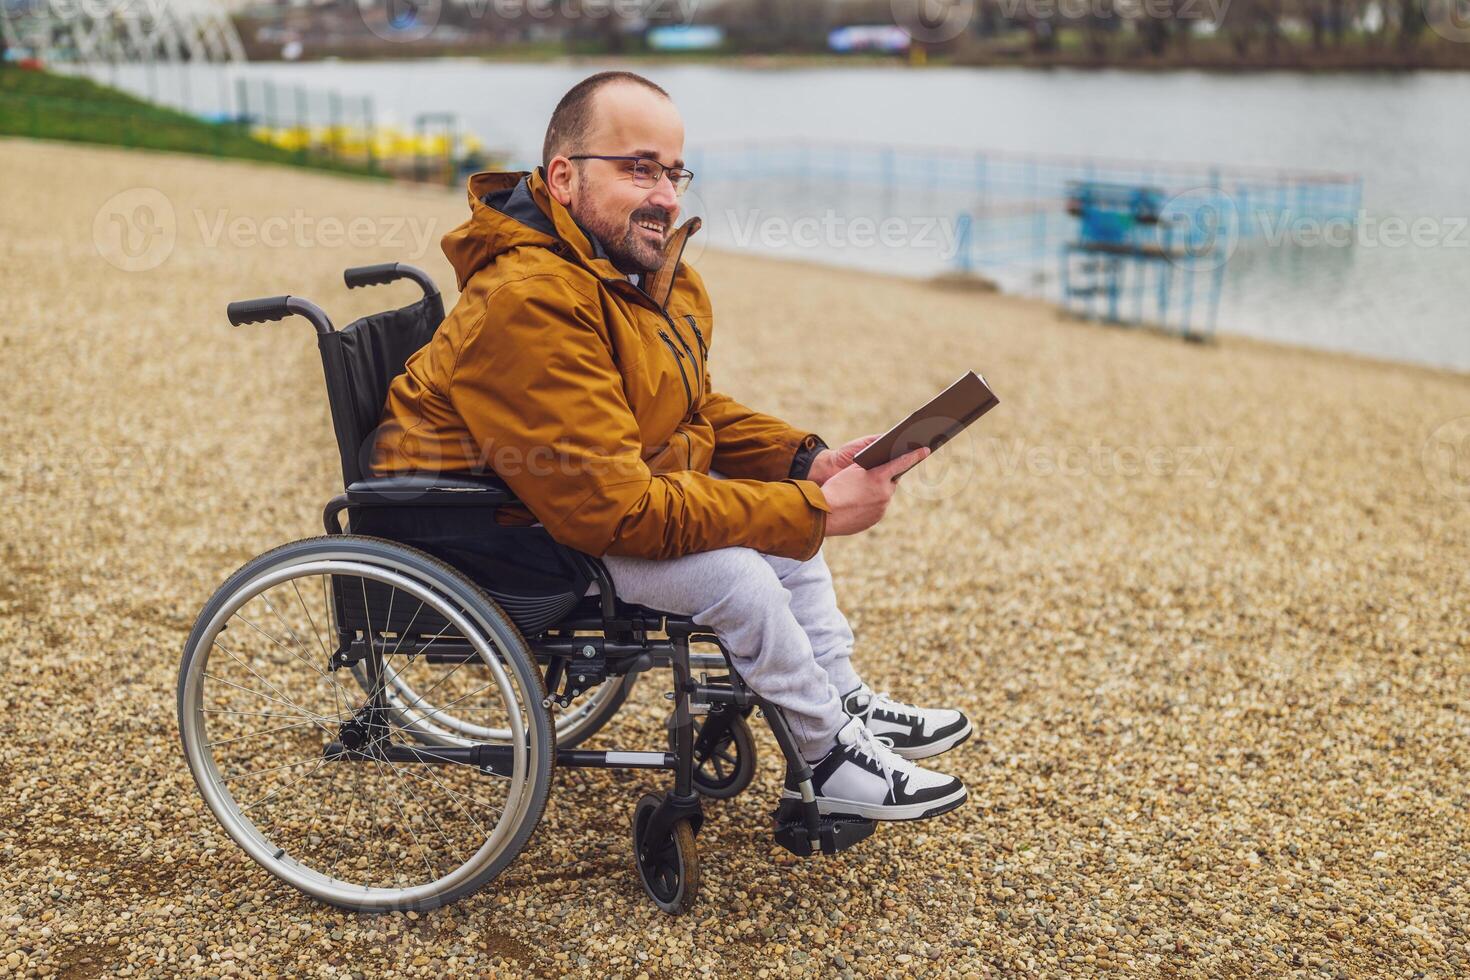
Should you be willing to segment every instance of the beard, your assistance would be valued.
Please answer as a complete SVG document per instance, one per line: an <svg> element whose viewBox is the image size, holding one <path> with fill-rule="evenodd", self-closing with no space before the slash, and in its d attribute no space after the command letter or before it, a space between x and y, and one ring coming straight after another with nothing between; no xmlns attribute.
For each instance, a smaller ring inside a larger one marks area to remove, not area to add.
<svg viewBox="0 0 1470 980"><path fill-rule="evenodd" d="M642 219L662 222L666 229L672 230L672 217L668 211L659 207L643 207L633 211L623 220L589 209L569 209L572 216L583 229L595 236L614 265L625 274L656 271L663 263L663 245L669 236L667 231L658 245L654 245L641 235L635 224Z"/></svg>

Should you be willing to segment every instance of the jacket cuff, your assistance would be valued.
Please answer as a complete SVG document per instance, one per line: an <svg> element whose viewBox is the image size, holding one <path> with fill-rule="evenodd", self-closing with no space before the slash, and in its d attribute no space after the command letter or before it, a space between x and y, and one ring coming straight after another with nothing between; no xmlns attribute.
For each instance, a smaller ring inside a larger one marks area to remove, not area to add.
<svg viewBox="0 0 1470 980"><path fill-rule="evenodd" d="M819 486L810 480L790 480L798 488L811 509L813 521L802 553L794 556L797 560L806 561L814 557L820 549L824 540L826 524L830 508Z"/></svg>
<svg viewBox="0 0 1470 980"><path fill-rule="evenodd" d="M788 479L806 480L815 459L820 452L829 448L819 435L808 434L800 443L793 458L788 475Z"/></svg>

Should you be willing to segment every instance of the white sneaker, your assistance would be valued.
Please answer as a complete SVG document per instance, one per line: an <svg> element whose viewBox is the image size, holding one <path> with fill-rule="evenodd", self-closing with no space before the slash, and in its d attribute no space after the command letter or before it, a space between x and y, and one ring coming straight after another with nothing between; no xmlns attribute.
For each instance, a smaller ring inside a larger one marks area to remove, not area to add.
<svg viewBox="0 0 1470 980"><path fill-rule="evenodd" d="M824 814L847 814L882 820L913 820L932 817L956 808L966 800L967 793L962 783L956 778L923 769L895 754L884 740L876 736L857 718L851 718L838 733L836 745L818 762L811 764L813 786L819 811ZM785 799L800 799L798 790L789 779L781 795Z"/></svg>
<svg viewBox="0 0 1470 980"><path fill-rule="evenodd" d="M914 760L931 757L947 751L967 739L972 731L971 723L963 713L954 709L926 709L893 700L887 693L875 693L865 684L842 697L843 708L849 716L861 718L874 734L890 742L894 752L906 759Z"/></svg>

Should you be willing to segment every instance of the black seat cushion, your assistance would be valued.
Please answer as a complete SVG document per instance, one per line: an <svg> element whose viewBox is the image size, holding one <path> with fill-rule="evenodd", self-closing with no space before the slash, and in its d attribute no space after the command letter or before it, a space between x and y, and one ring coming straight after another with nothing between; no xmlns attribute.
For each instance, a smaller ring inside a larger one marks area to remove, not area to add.
<svg viewBox="0 0 1470 980"><path fill-rule="evenodd" d="M495 522L495 508L416 506L401 503L391 506L361 506L348 509L351 532L386 538L418 548L451 565L492 596L525 635L535 634L562 620L578 605L592 580L586 561L577 553L554 541L544 528L537 526L502 526Z"/></svg>
<svg viewBox="0 0 1470 980"><path fill-rule="evenodd" d="M350 483L346 492L352 504L372 504L419 503L440 506L497 506L519 502L514 494L501 478L492 473L406 473L366 478Z"/></svg>

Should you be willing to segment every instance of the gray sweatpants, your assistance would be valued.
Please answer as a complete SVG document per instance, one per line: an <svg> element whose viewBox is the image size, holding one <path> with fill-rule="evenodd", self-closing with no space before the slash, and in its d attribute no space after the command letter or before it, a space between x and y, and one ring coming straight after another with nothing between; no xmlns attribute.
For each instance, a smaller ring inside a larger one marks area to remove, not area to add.
<svg viewBox="0 0 1470 980"><path fill-rule="evenodd" d="M662 560L607 556L602 559L620 599L683 616L719 634L741 676L757 694L782 708L803 755L813 760L826 752L846 720L839 698L861 684L850 663L854 635L837 605L831 574L821 552L806 562L766 554L747 548L733 547Z"/></svg>

